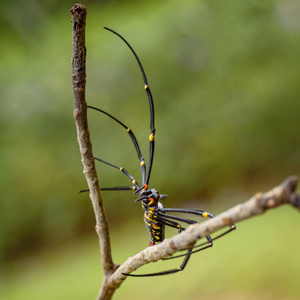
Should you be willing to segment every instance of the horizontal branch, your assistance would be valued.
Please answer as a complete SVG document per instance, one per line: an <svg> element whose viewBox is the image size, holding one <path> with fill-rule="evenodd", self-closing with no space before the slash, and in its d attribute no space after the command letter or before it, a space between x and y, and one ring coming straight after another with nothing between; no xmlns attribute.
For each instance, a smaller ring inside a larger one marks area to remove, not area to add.
<svg viewBox="0 0 300 300"><path fill-rule="evenodd" d="M121 273L131 273L144 265L158 260L171 255L181 250L187 249L196 243L199 239L211 234L222 228L234 223L262 214L267 210L277 207L283 204L290 204L299 209L300 209L300 195L296 193L296 190L298 181L296 177L288 177L283 183L264 194L260 193L257 194L247 201L232 208L222 213L214 218L200 224L194 224L190 226L183 232L169 239L164 240L163 242L153 247L149 247L130 258L119 267L109 280L109 282L112 288L117 288L123 281L127 277Z"/></svg>

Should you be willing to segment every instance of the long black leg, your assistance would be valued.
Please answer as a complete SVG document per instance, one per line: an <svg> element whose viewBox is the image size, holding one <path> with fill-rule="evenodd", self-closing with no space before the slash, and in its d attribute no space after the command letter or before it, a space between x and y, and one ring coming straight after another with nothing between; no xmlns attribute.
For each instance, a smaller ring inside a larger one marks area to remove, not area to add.
<svg viewBox="0 0 300 300"><path fill-rule="evenodd" d="M139 189L139 186L134 177L129 174L124 168L117 166L111 163L105 161L99 158L95 157L93 157L97 160L108 165L118 169L128 177L131 179L133 186L134 184L135 189Z"/></svg>
<svg viewBox="0 0 300 300"><path fill-rule="evenodd" d="M226 231L215 237L212 239L214 240L218 239L222 237L227 234L236 229L236 226L233 224L229 225L230 228Z"/></svg>
<svg viewBox="0 0 300 300"><path fill-rule="evenodd" d="M159 213L157 214L161 215L160 211L161 212L162 212L165 217L173 219L183 222L185 222L190 219L185 219L180 217L176 217L171 215L164 214L167 212L177 212L182 213L193 214L198 215L204 217L214 218L214 215L210 213L206 212L202 210L182 209L174 208L158 208ZM227 234L236 229L236 225L232 224L228 226L230 227L228 230L213 238L212 241L213 241ZM196 248L197 248L201 246L203 244L195 246L193 247ZM194 251L193 253L201 251L201 249ZM187 223L189 224L193 224L192 221L191 223ZM199 223L195 221L193 221L196 223Z"/></svg>
<svg viewBox="0 0 300 300"><path fill-rule="evenodd" d="M174 228L178 230L178 234L182 232L182 231L186 229L179 223L168 219L168 218L163 215L158 215L160 216L156 216L156 218L155 218L157 222L162 223L167 226Z"/></svg>
<svg viewBox="0 0 300 300"><path fill-rule="evenodd" d="M192 247L187 250L187 252L182 256L186 256L185 257L183 261L179 268L171 269L170 270L153 273L143 274L135 274L123 273L123 275L134 277L147 277L165 275L175 273L176 273L183 270L188 262L189 259L192 252L193 247ZM178 229L178 233L180 233L183 229L180 223L169 220L168 219L163 217L164 216L160 216L158 219L159 222L164 224L165 225Z"/></svg>
<svg viewBox="0 0 300 300"><path fill-rule="evenodd" d="M206 211L200 210L183 209L173 208L158 208L158 213L157 211L158 218L157 218L160 223L162 219L170 221L169 219L175 220L189 224L193 224L198 223L197 221L183 218L182 217L174 216L166 214L166 212L176 212L193 214L203 216L201 217L206 217L213 218L214 216L213 214L205 212ZM228 230L213 238L213 239L209 236L205 237L207 238L207 242L197 245L192 248L197 248L201 247L201 248L194 251L190 254L194 253L199 252L213 246L213 241L223 236L236 229L236 226L233 224L231 224L229 229ZM189 254L183 254L181 255L174 256L167 258L164 259L164 260L177 258L180 257L188 255ZM168 225L167 222L165 225L169 226Z"/></svg>
<svg viewBox="0 0 300 300"><path fill-rule="evenodd" d="M115 187L101 188L101 191L105 190L109 191L107 190L112 191L110 190L117 191L122 191L129 190L134 191L135 189L135 187L133 186L131 187ZM84 190L79 190L78 193L87 192L89 192L89 189L82 189Z"/></svg>
<svg viewBox="0 0 300 300"><path fill-rule="evenodd" d="M176 273L180 271L183 271L189 260L192 252L193 247L189 249L188 249L184 259L182 263L179 268L172 269L165 271L153 273L145 274L131 274L123 273L123 275L125 275L133 277L145 277L158 276L171 274Z"/></svg>
<svg viewBox="0 0 300 300"><path fill-rule="evenodd" d="M164 213L171 212L175 212L191 214L197 215L202 217L206 217L213 218L214 216L214 215L203 210L188 209L172 208L167 208L163 207L165 208L159 208L159 211Z"/></svg>
<svg viewBox="0 0 300 300"><path fill-rule="evenodd" d="M142 177L142 182L144 182L146 177L146 168L144 159L142 156L140 148L136 138L132 130L128 127L122 122L110 114L102 110L92 106L87 106L90 108L100 112L108 116L112 119L118 123L123 127L124 127L131 138L138 155L140 162Z"/></svg>
<svg viewBox="0 0 300 300"><path fill-rule="evenodd" d="M203 243L199 245L193 247L193 249L196 247L200 247L200 246L203 248L194 251L194 249L192 252L178 255L170 257L164 258L161 260L168 260L177 258L186 256L187 255L193 254L194 253L199 252L212 247L212 243L206 242L204 243ZM183 249L182 251L184 251Z"/></svg>
<svg viewBox="0 0 300 300"><path fill-rule="evenodd" d="M112 191L110 190L117 191L122 191L129 190L134 191L135 189L135 187L133 186L129 187L125 186L127 187L113 187L101 188L101 190L105 190L109 191L107 190Z"/></svg>
<svg viewBox="0 0 300 300"><path fill-rule="evenodd" d="M170 215L165 214L158 211L157 214L158 217L169 219L175 220L181 222L183 222L187 224L193 224L200 223L196 221L191 219L188 219L176 216Z"/></svg>
<svg viewBox="0 0 300 300"><path fill-rule="evenodd" d="M158 213L157 219L158 221L163 223L168 226L173 227L175 226L171 226L166 222L174 222L169 219L174 219L180 221L180 222L184 222L188 224L197 224L198 222L194 220L186 219L180 217L174 216ZM207 237L206 235L207 242L201 244L193 247L194 248L202 247L202 248L192 252L190 254L204 250L213 246L213 239L208 235ZM188 255L188 253L184 254L170 257L168 258L164 258L164 260L166 260L184 256ZM180 225L181 230L177 233L179 233L186 228L183 228L180 223L175 222L173 223L178 224L177 227L178 225L177 229Z"/></svg>
<svg viewBox="0 0 300 300"><path fill-rule="evenodd" d="M228 230L213 238L209 237L211 236L206 236L208 242L202 243L198 245L193 246L193 249L197 248L201 248L193 251L191 254L199 252L213 246L213 241L214 241L224 236L237 228L236 227L233 223ZM180 254L182 255L178 255L162 259L165 260L172 259L185 256L188 254Z"/></svg>
<svg viewBox="0 0 300 300"><path fill-rule="evenodd" d="M119 34L113 30L106 27L103 28L113 33L123 40L131 51L135 57L138 64L140 68L143 78L144 83L144 87L148 97L150 110L150 128L152 133L155 132L154 119L154 109L153 98L150 90L145 72L143 67L136 53L128 42Z"/></svg>
<svg viewBox="0 0 300 300"><path fill-rule="evenodd" d="M157 208L158 212L160 213L160 212L164 214L168 212L175 212L191 214L198 215L204 217L214 218L214 215L205 211L201 210L186 209L174 208L167 208L163 207L165 208ZM233 224L229 225L230 229L229 229L223 233L213 239L214 240L215 240L219 238L236 229L236 225ZM185 219L180 217L176 217L171 215L166 215L166 216L180 221L185 222L185 220L189 220L190 219Z"/></svg>
<svg viewBox="0 0 300 300"><path fill-rule="evenodd" d="M149 137L149 160L147 172L146 176L145 185L148 186L150 178L153 163L154 153L155 146L154 137L154 133L152 132Z"/></svg>
<svg viewBox="0 0 300 300"><path fill-rule="evenodd" d="M151 133L149 137L149 145L150 149L149 160L146 177L144 182L142 182L142 185L144 185L148 186L150 178L153 163L154 153L154 139L155 131L154 108L153 98L150 89L144 69L139 59L139 58L129 43L119 34L111 29L110 29L106 27L103 28L113 33L123 40L134 55L139 66L143 77L144 84L144 88L147 94L149 102L150 114L150 127Z"/></svg>
<svg viewBox="0 0 300 300"><path fill-rule="evenodd" d="M178 229L178 234L187 228L182 227L182 226L180 223L172 221L168 219L169 215L165 215L159 214L156 219L159 222L164 224L164 225ZM193 248L197 247L204 246L202 249L198 249L198 250L194 252L198 252L206 249L210 247L212 247L213 243L212 244L213 239L208 235L207 237L206 235L207 242L201 244L196 246L193 246ZM162 259L165 260L180 257L188 255L188 253L180 255L167 258ZM188 224L196 224L197 222L192 220L188 220L192 222ZM183 222L185 221L180 220Z"/></svg>
<svg viewBox="0 0 300 300"><path fill-rule="evenodd" d="M230 229L229 229L216 237L211 239L211 242L207 242L197 245L194 246L193 249L201 247L203 247L203 248L195 250L193 250L190 254L196 253L206 249L210 247L212 247L212 242L221 237L222 237L232 231L236 229L236 226L234 225L229 225L231 226ZM165 258L162 260L167 260L176 258L185 256L187 255L186 253L184 254L178 255L170 257ZM208 246L205 246L206 245Z"/></svg>
<svg viewBox="0 0 300 300"><path fill-rule="evenodd" d="M181 212L194 214L201 215L205 217L213 218L213 215L209 213L203 211L197 210L195 211L183 209L163 208L158 208L159 212L157 212L157 213L159 217L163 217L169 219L175 220L189 224L193 224L198 223L197 221L183 218L176 216L165 214L165 212ZM230 224L228 230L215 237L211 240L211 242L222 237L227 234L236 229L236 227L234 224ZM202 243L201 245L194 246L194 248L202 247ZM201 249L194 251L197 252L201 251ZM206 236L209 237L211 236Z"/></svg>

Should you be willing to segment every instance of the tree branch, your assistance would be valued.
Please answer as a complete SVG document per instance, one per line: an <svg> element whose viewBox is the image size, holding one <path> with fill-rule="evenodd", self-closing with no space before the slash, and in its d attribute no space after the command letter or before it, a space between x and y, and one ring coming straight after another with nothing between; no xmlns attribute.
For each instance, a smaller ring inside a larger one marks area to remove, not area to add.
<svg viewBox="0 0 300 300"><path fill-rule="evenodd" d="M300 195L296 193L296 190L298 181L296 177L288 177L283 183L264 194L260 193L257 194L243 204L240 204L203 223L191 225L183 232L169 239L164 240L162 243L152 247L149 247L129 259L120 266L110 279L111 286L116 288L119 287L126 277L126 276L121 273L129 273L134 271L146 264L153 262L176 253L176 252L190 247L196 243L199 239L211 234L222 228L234 223L262 214L267 210L277 207L284 204L290 204L299 209L300 209Z"/></svg>
<svg viewBox="0 0 300 300"><path fill-rule="evenodd" d="M96 220L96 231L98 235L100 247L103 268L105 277L103 286L107 286L106 281L116 269L118 266L114 264L112 260L108 224L107 219L102 200L92 148L92 144L90 138L90 134L88 129L87 110L87 104L85 100L86 68L85 28L86 20L86 10L84 6L76 3L75 6L70 9L72 16L73 49L72 66L72 72L73 90L75 102L74 118L76 123L77 135L84 170L83 172L86 178L90 193L90 198L92 202ZM110 293L112 296L112 292L110 289L106 294Z"/></svg>

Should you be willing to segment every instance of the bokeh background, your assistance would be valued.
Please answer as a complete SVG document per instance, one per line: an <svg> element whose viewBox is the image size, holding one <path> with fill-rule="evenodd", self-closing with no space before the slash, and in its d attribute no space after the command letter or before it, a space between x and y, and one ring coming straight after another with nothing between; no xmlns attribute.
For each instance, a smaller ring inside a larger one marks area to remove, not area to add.
<svg viewBox="0 0 300 300"><path fill-rule="evenodd" d="M148 104L138 67L131 53L117 37L102 29L105 25L119 32L130 42L142 60L154 98L156 114L156 150L151 185L169 197L164 204L169 207L188 207L208 210L215 214L245 200L258 191L265 191L280 183L285 177L299 173L300 158L299 123L300 101L300 4L298 0L242 1L204 0L82 1L87 8L87 102L108 111L133 129L146 159L148 154L149 117ZM0 299L93 299L97 295L102 276L93 210L87 194L77 194L78 190L86 188L72 113L74 106L71 78L72 36L69 10L75 3L70 1L0 1L0 49L1 163L0 240ZM215 243L214 248L193 256L185 271L171 276L155 278L128 278L117 292L114 299L254 299L300 299L299 212L290 207L282 207L261 217L238 224L238 230ZM114 261L119 263L147 246L148 236L143 224L141 207L134 202L135 197L129 192L102 192L110 224ZM125 168L139 180L139 164L131 141L118 124L97 112L89 111L89 122L95 155ZM129 185L129 180L115 169L99 163L98 168L101 186ZM179 266L180 260L147 265L141 272L157 271Z"/></svg>

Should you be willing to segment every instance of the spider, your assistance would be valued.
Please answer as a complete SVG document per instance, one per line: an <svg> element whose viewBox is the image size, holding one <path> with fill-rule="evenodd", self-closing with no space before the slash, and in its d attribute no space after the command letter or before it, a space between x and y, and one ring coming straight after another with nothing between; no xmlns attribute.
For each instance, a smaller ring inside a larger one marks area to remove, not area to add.
<svg viewBox="0 0 300 300"><path fill-rule="evenodd" d="M118 33L109 28L103 27L107 30L119 37L128 47L134 56L139 66L144 82L144 88L148 97L150 112L150 125L149 148L149 160L147 168L137 140L132 130L117 118L107 112L92 106L87 107L106 115L125 128L133 143L139 159L142 177L142 181L141 185L123 168L99 158L95 157L95 160L99 161L112 167L118 169L131 180L133 186L129 187L114 187L102 188L102 190L134 190L133 194L138 194L139 197L134 202L141 202L144 213L144 221L149 233L149 246L154 246L162 242L165 237L165 225L177 229L179 233L186 229L180 224L184 223L188 225L200 223L194 220L173 215L168 213L183 213L212 219L214 215L203 210L195 209L169 208L164 207L160 200L168 196L164 194L160 194L155 188L149 188L149 182L153 163L155 144L154 138L156 130L155 131L154 104L153 99L144 69L136 53L128 42ZM212 239L209 235L206 238L206 242L189 248L185 254L164 258L164 260L184 257L183 261L179 267L172 269L155 273L141 274L133 274L123 273L124 275L136 277L157 276L176 273L184 270L192 254L203 250L213 246L213 241L227 234L236 228L234 224L231 224L228 230L217 236ZM89 190L81 190L81 192Z"/></svg>

